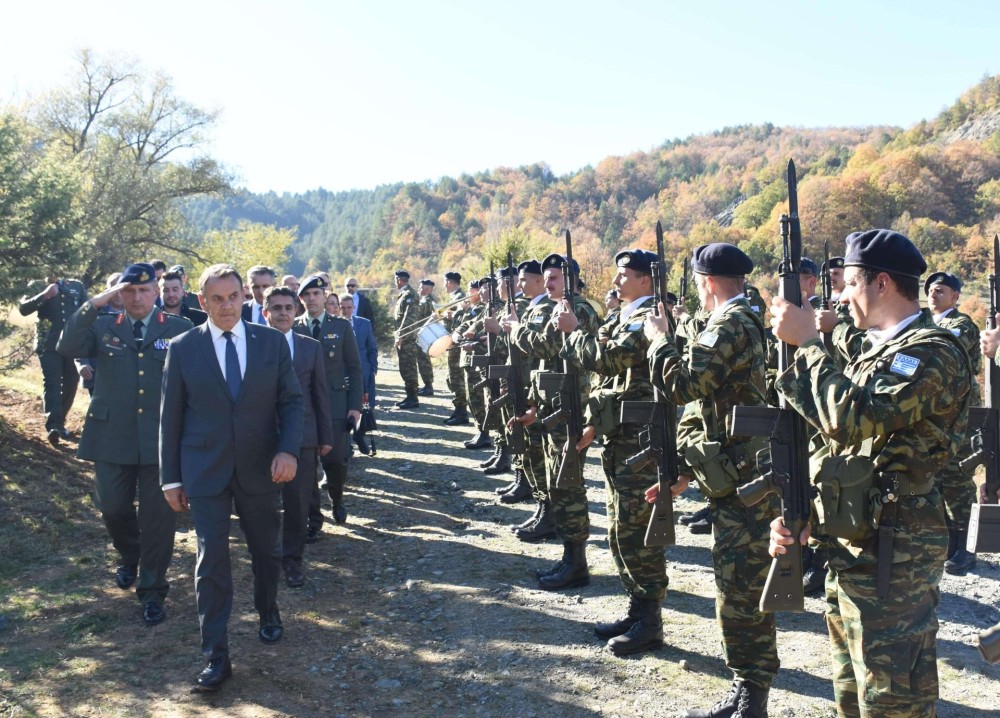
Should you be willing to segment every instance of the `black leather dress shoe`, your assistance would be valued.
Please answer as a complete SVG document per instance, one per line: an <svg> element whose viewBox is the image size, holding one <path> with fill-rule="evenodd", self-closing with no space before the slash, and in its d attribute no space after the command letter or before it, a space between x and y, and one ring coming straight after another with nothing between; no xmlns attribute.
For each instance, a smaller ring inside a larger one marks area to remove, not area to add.
<svg viewBox="0 0 1000 718"><path fill-rule="evenodd" d="M337 524L344 524L347 519L347 513L346 508L342 502L334 504L333 509L333 518Z"/></svg>
<svg viewBox="0 0 1000 718"><path fill-rule="evenodd" d="M161 603L154 601L148 601L143 604L143 619L146 624L152 626L160 623L165 619L166 615L165 609Z"/></svg>
<svg viewBox="0 0 1000 718"><path fill-rule="evenodd" d="M47 432L47 439L51 445L55 447L59 445L61 435L58 429L52 429Z"/></svg>
<svg viewBox="0 0 1000 718"><path fill-rule="evenodd" d="M125 590L129 588L134 584L137 577L137 566L121 564L117 567L116 574L116 584L120 589Z"/></svg>
<svg viewBox="0 0 1000 718"><path fill-rule="evenodd" d="M64 427L62 427L58 430L61 438L67 440L72 439L73 437L72 433Z"/></svg>
<svg viewBox="0 0 1000 718"><path fill-rule="evenodd" d="M316 543L318 540L321 532L320 528L310 527L307 530L305 538L305 543L310 544Z"/></svg>
<svg viewBox="0 0 1000 718"><path fill-rule="evenodd" d="M194 692L213 692L219 690L223 682L232 676L232 665L228 658L217 658L211 660L195 680L195 685Z"/></svg>
<svg viewBox="0 0 1000 718"><path fill-rule="evenodd" d="M283 636L283 627L278 608L276 605L266 614L261 616L259 634L260 640L266 643L276 643Z"/></svg>
<svg viewBox="0 0 1000 718"><path fill-rule="evenodd" d="M291 588L298 588L304 586L304 576L300 567L296 566L287 566L285 569L286 584Z"/></svg>

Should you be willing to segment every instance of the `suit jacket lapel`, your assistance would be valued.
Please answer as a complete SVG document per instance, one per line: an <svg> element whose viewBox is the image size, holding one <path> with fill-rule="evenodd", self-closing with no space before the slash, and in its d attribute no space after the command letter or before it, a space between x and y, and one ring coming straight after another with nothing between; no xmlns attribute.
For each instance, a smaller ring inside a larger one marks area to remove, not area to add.
<svg viewBox="0 0 1000 718"><path fill-rule="evenodd" d="M243 326L245 334L246 354L246 366L239 394L237 398L237 402L241 399L245 392L249 382L255 379L254 375L258 370L260 361L259 350L260 345L256 335L258 325L251 322L244 321Z"/></svg>

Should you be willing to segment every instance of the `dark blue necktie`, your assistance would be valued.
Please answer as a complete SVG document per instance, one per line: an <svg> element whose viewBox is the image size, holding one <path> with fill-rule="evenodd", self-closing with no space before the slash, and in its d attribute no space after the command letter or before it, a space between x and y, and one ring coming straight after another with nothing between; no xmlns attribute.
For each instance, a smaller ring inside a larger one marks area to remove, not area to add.
<svg viewBox="0 0 1000 718"><path fill-rule="evenodd" d="M134 338L137 344L141 346L143 339L143 328L144 324L142 320L136 320L133 324L133 330Z"/></svg>
<svg viewBox="0 0 1000 718"><path fill-rule="evenodd" d="M231 396L234 400L238 397L242 383L242 379L237 351L232 332L226 330L223 334L227 341L226 350L226 380Z"/></svg>

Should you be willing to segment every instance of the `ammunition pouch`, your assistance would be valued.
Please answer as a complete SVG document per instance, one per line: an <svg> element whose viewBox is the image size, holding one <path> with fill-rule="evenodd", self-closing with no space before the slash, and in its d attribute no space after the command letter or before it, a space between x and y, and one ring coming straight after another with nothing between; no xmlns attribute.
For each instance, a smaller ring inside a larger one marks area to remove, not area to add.
<svg viewBox="0 0 1000 718"><path fill-rule="evenodd" d="M818 522L817 532L854 542L858 542L873 536L878 526L882 510L882 493L876 480L874 463L866 457L850 455L823 456L819 461L819 466L813 468L814 483L818 492L818 499L815 503Z"/></svg>
<svg viewBox="0 0 1000 718"><path fill-rule="evenodd" d="M616 401L613 392L591 394L584 409L584 423L595 427L598 436L607 436L616 434L620 428L620 404Z"/></svg>
<svg viewBox="0 0 1000 718"><path fill-rule="evenodd" d="M728 453L719 442L703 442L685 447L683 454L684 460L690 468L701 492L708 498L721 498L732 495L741 481L740 471Z"/></svg>

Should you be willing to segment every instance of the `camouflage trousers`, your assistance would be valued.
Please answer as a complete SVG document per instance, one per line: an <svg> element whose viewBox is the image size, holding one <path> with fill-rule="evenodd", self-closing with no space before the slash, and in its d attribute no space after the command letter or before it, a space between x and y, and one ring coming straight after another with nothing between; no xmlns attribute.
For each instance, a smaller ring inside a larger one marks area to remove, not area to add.
<svg viewBox="0 0 1000 718"><path fill-rule="evenodd" d="M545 430L537 420L535 423L527 427L525 431L526 451L521 460L521 466L532 489L532 497L539 502L543 502L548 499L547 486L547 460L545 450Z"/></svg>
<svg viewBox="0 0 1000 718"><path fill-rule="evenodd" d="M759 612L758 607L771 562L768 552L769 524L779 513L778 499L772 495L753 507L745 507L735 494L727 497L709 500L713 533L712 559L716 585L716 618L721 630L723 654L726 665L734 672L734 679L746 681L765 688L770 687L779 667L776 643L776 629L775 614Z"/></svg>
<svg viewBox="0 0 1000 718"><path fill-rule="evenodd" d="M561 423L551 430L545 430L544 447L547 482L547 493L556 526L557 535L564 542L582 543L587 541L590 536L589 507L585 485L556 487L555 483L566 442L565 424ZM585 461L586 451L580 457L581 466Z"/></svg>
<svg viewBox="0 0 1000 718"><path fill-rule="evenodd" d="M935 491L925 496L904 496L899 500L888 598L879 599L876 584L875 536L865 542L860 557L854 558L845 547L836 544L831 548L830 569L826 585L826 620L831 640L835 701L840 718L934 718L938 689L936 650L938 587L948 546L941 496Z"/></svg>
<svg viewBox="0 0 1000 718"><path fill-rule="evenodd" d="M433 385L434 376L432 363L429 355L425 352L419 349L418 345L417 361L417 365L423 385L429 387Z"/></svg>
<svg viewBox="0 0 1000 718"><path fill-rule="evenodd" d="M627 466L626 460L641 450L637 432L622 433L607 438L601 457L606 480L608 532L609 546L622 583L629 594L641 599L656 600L662 602L665 598L668 585L666 570L665 551L663 547L646 547L644 540L653 506L645 500L645 490L655 482L655 474L647 471L638 472Z"/></svg>
<svg viewBox="0 0 1000 718"><path fill-rule="evenodd" d="M415 341L405 341L396 349L397 353L399 370L407 395L414 395L419 388L417 367L418 355L422 353Z"/></svg>
<svg viewBox="0 0 1000 718"><path fill-rule="evenodd" d="M466 409L468 403L465 380L465 374L461 365L461 350L451 350L447 351L448 373L447 387L454 393L453 405L457 409Z"/></svg>
<svg viewBox="0 0 1000 718"><path fill-rule="evenodd" d="M473 388L482 380L482 371L466 365L463 369L465 374L466 388L469 408L476 422L477 426L482 427L485 420L486 411L485 394L483 388L477 389Z"/></svg>
<svg viewBox="0 0 1000 718"><path fill-rule="evenodd" d="M972 504L978 502L978 493L973 477L964 472L959 466L959 462L972 455L971 437L967 436L960 446L959 452L940 472L936 478L935 485L942 498L945 511L945 518L948 529L954 531L967 531L970 520Z"/></svg>

